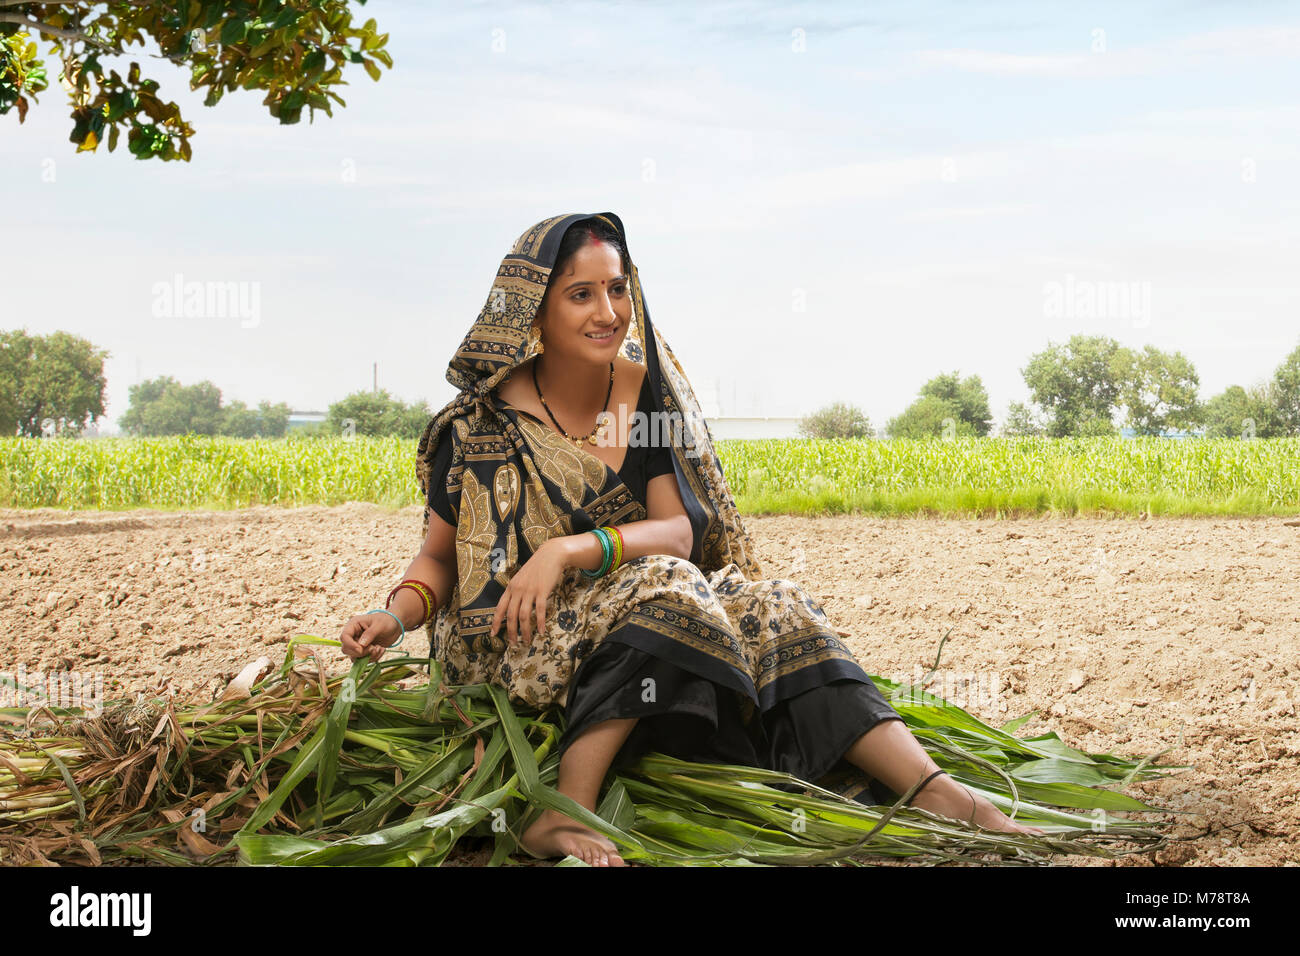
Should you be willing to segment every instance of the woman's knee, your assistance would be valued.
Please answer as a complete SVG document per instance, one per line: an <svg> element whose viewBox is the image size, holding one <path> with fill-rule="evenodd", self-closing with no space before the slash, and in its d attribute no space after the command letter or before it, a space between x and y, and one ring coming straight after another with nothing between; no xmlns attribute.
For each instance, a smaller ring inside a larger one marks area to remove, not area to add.
<svg viewBox="0 0 1300 956"><path fill-rule="evenodd" d="M698 566L689 560L675 555L659 555L658 557L671 575L688 577L703 576Z"/></svg>

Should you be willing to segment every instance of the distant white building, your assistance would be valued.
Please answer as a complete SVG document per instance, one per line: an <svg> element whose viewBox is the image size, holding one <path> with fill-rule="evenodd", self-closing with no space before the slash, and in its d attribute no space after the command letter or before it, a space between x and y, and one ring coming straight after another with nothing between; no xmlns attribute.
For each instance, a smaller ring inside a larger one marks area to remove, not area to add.
<svg viewBox="0 0 1300 956"><path fill-rule="evenodd" d="M328 413L316 411L293 411L289 414L286 431L290 431L307 425L318 424L325 421Z"/></svg>
<svg viewBox="0 0 1300 956"><path fill-rule="evenodd" d="M800 437L798 432L799 418L793 417L761 417L757 416L745 417L736 416L720 417L710 417L705 415L712 436L717 440L734 439L779 439Z"/></svg>
<svg viewBox="0 0 1300 956"><path fill-rule="evenodd" d="M734 379L722 380L705 376L700 379L695 395L714 439L776 439L801 437L798 432L800 417L785 415L770 416L763 414L764 396L762 392L749 389L742 395ZM738 414L743 411L759 414Z"/></svg>

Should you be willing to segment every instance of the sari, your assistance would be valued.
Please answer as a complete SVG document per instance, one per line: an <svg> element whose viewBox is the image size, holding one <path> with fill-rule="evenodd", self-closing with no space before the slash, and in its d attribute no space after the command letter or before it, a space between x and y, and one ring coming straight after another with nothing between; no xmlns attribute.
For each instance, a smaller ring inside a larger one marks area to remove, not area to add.
<svg viewBox="0 0 1300 956"><path fill-rule="evenodd" d="M675 479L694 534L690 559L658 554L634 558L598 579L569 568L548 598L546 628L526 644L508 645L504 626L494 638L488 634L494 611L511 577L548 538L647 518L646 509L614 470L529 414L508 405L493 391L509 372L537 354L529 333L566 229L590 214L549 217L521 234L501 262L487 300L450 362L446 379L460 391L425 427L417 448L417 477L427 500L435 455L445 442L452 446L444 486L456 526L457 586L427 627L431 654L452 684L491 683L505 688L513 702L541 709L569 705L583 692L585 725L616 712L601 704L618 683L632 682L632 701L671 697L676 713L694 713L712 723L716 746L695 748L698 759L716 756L815 777L829 771L841 752L877 720L902 718L885 702L815 600L792 580L764 578L713 446L713 440L686 374L650 315L621 220L609 212L600 214L623 238L633 317L618 354L645 367L652 404L649 422L670 445ZM805 716L776 725L754 720L755 715L792 714L797 710ZM837 723L836 714L857 714L854 724ZM426 505L422 534L427 535L431 509ZM807 755L824 738L818 757ZM610 644L629 653L614 656Z"/></svg>

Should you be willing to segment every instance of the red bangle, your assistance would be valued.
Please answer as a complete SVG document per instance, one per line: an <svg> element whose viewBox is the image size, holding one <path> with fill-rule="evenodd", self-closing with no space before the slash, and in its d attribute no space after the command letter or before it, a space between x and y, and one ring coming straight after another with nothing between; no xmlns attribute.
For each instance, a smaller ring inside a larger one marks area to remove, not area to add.
<svg viewBox="0 0 1300 956"><path fill-rule="evenodd" d="M416 579L406 579L403 583L416 587L426 599L427 613L426 620L432 618L436 612L438 607L438 603L437 598L431 587Z"/></svg>
<svg viewBox="0 0 1300 956"><path fill-rule="evenodd" d="M410 588L420 595L422 603L425 609L425 615L415 627L421 626L433 617L437 610L438 604L436 594L424 583L416 579L406 579L390 591L385 607L389 607L396 593L403 587Z"/></svg>

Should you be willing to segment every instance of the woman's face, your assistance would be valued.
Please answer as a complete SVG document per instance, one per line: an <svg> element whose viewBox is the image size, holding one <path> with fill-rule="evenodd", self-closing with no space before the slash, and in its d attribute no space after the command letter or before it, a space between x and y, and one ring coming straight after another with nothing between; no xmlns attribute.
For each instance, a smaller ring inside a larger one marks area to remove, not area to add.
<svg viewBox="0 0 1300 956"><path fill-rule="evenodd" d="M583 245L573 256L565 273L555 276L539 314L541 335L546 357L563 361L607 366L617 354L630 325L631 303L629 281L622 271L622 263L616 249L608 243Z"/></svg>

